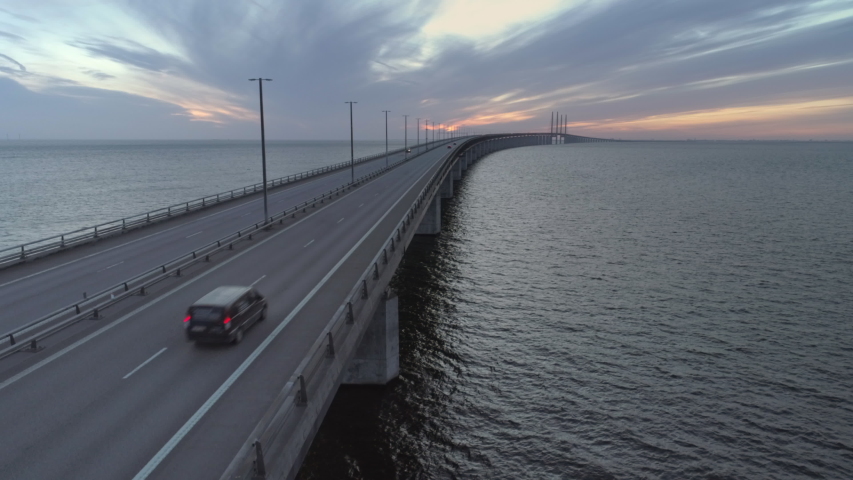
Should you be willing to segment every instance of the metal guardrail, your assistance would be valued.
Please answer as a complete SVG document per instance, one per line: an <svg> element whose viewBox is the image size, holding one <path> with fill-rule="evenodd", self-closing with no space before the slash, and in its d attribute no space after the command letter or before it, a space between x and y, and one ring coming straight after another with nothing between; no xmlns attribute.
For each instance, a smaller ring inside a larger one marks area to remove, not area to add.
<svg viewBox="0 0 853 480"><path fill-rule="evenodd" d="M417 223L413 224L422 207L428 207L427 200L436 195L445 177L450 174L455 159L478 141L473 139L465 141L458 149L453 151L420 192L417 198L372 260L369 267L365 270L311 348L307 357L303 360L252 433L253 443L245 444L220 479L266 479L267 468L264 458L264 449L276 452L277 462L292 465L296 458L283 458L294 456L293 449L289 449L282 455L282 449L290 440L303 438L304 431L294 432L285 439L281 434L287 425L292 425L314 395L323 398L320 389L328 390L338 385L330 385L326 374L332 369L339 374L344 365L336 361L338 352L351 350L361 331L355 323L355 319L378 302L376 291L394 263L389 257L402 254L407 243L406 238L411 237L417 228ZM477 152L481 157L496 150L484 149ZM486 140L501 140L502 136L489 136Z"/></svg>
<svg viewBox="0 0 853 480"><path fill-rule="evenodd" d="M108 236L122 233L180 215L251 195L263 191L263 182L207 196L161 208L147 212L48 237L11 247L0 249L0 268L23 262L27 260L86 243ZM335 164L267 181L267 189L278 187L301 180L349 167L352 162L341 162ZM356 165L383 157L387 154L384 152L359 158L354 161ZM402 153L406 148L400 148L388 152L387 155ZM413 149L423 148L424 144L409 147Z"/></svg>
<svg viewBox="0 0 853 480"><path fill-rule="evenodd" d="M0 351L0 359L25 349L38 350L38 342L74 324L86 319L99 318L103 310L135 295L145 295L147 289L168 278L181 275L182 271L198 263L210 261L211 256L233 249L235 243L247 240L252 240L255 233L272 225L277 221L280 225L289 214L293 218L300 209L305 213L309 207L314 207L365 181L375 178L389 170L418 156L413 155L358 178L355 183L349 183L275 214L263 222L258 222L188 253L177 257L156 267L94 294L80 302L63 307L0 336L0 344L9 344ZM437 142L433 149L445 144Z"/></svg>

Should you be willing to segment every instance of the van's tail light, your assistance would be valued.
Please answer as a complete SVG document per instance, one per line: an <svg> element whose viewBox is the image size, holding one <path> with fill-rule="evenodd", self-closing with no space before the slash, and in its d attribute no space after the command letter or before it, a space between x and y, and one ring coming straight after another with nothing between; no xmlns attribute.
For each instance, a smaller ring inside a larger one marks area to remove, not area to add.
<svg viewBox="0 0 853 480"><path fill-rule="evenodd" d="M226 317L223 322L225 324L227 324L231 322L231 318L230 317Z"/></svg>
<svg viewBox="0 0 853 480"><path fill-rule="evenodd" d="M190 321L191 317L192 316L187 316L186 318L185 316L184 323L185 323Z"/></svg>

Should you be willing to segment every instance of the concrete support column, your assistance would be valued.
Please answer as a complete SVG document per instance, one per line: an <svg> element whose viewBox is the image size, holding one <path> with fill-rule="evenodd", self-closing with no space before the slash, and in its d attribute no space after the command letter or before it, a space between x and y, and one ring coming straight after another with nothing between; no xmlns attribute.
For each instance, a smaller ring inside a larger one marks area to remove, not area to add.
<svg viewBox="0 0 853 480"><path fill-rule="evenodd" d="M420 224L415 232L416 235L438 235L441 230L441 195L435 195L429 205Z"/></svg>
<svg viewBox="0 0 853 480"><path fill-rule="evenodd" d="M384 302L380 302L363 337L352 358L347 365L342 384L353 385L385 385L399 375L399 331L398 298L390 288Z"/></svg>
<svg viewBox="0 0 853 480"><path fill-rule="evenodd" d="M461 163L458 159L453 165L451 169L451 173L453 178L453 180L457 180L461 179L462 175L462 172Z"/></svg>
<svg viewBox="0 0 853 480"><path fill-rule="evenodd" d="M441 198L452 198L454 191L454 184L452 174L448 174L445 178L441 185L437 196Z"/></svg>
<svg viewBox="0 0 853 480"><path fill-rule="evenodd" d="M466 171L468 167L467 159L467 155L464 155L459 158L458 163L459 161L460 165L462 171Z"/></svg>

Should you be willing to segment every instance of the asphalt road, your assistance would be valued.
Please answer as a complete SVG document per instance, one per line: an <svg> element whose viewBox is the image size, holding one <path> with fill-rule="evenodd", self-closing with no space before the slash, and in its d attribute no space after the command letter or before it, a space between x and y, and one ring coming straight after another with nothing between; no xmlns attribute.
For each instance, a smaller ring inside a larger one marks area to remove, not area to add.
<svg viewBox="0 0 853 480"><path fill-rule="evenodd" d="M159 224L95 242L31 262L0 270L0 335L58 309L83 300L85 294L94 294L248 226L263 220L263 196L254 196L246 200L239 200L185 215ZM350 182L351 174L349 168L334 173L276 190L268 197L270 215L292 207ZM355 178L385 167L385 157L355 166ZM389 162L400 160L403 154L389 156Z"/></svg>
<svg viewBox="0 0 853 480"><path fill-rule="evenodd" d="M47 348L37 353L19 353L0 364L0 478L30 479L219 478L274 398L396 225L448 150L442 147L402 165L313 212L267 232L183 276L159 284L149 295L134 298L106 312L103 320L83 322L46 342ZM269 300L269 318L248 331L239 345L199 346L185 342L182 321L187 305L219 285L255 285ZM233 223L221 233L236 230L245 211L259 214L256 200L209 218L209 211L164 229L153 236L61 266L64 275L37 274L40 281L70 274L73 278L55 281L80 288L97 288L79 283L93 277L109 284L113 269L97 271L117 262L132 263L125 272L143 268L133 258L162 254L169 258L192 247L183 242L193 231L215 229L225 216ZM2 290L16 292L24 287L15 282ZM278 210L295 203L289 195ZM125 254L114 257L111 252L122 249ZM147 246L156 237L159 247Z"/></svg>

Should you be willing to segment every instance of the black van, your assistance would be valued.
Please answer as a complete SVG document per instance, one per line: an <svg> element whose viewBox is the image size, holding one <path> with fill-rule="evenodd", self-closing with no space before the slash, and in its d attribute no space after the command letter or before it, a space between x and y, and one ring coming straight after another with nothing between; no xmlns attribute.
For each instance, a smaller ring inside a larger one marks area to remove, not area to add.
<svg viewBox="0 0 853 480"><path fill-rule="evenodd" d="M184 319L184 323L186 334L188 340L206 340L239 343L242 339L245 330L256 322L265 319L267 312L267 303L263 296L252 287L236 286L223 286L215 289L198 300L190 306Z"/></svg>

